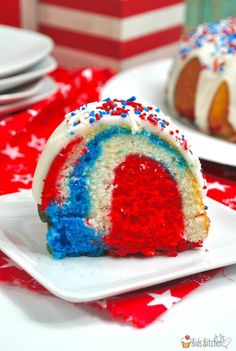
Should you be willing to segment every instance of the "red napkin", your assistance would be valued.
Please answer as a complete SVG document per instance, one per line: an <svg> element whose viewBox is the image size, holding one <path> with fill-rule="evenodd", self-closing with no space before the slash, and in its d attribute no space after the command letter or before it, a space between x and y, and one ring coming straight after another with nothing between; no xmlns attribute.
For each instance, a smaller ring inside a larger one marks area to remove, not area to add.
<svg viewBox="0 0 236 351"><path fill-rule="evenodd" d="M98 99L101 86L112 76L112 72L106 69L102 70L87 68L72 73L59 69L52 75L59 85L58 92L51 97L31 107L26 111L4 118L0 119L0 170L1 174L0 195L31 188L33 174L40 153L47 139L55 128L63 119L65 114L82 104ZM133 293L96 302L89 305L109 311L113 317L122 317L126 322L130 322L137 327L145 327L183 298L190 292L215 275L220 270L214 270L202 273ZM19 285L41 293L49 294L50 293L0 251L0 281ZM210 175L209 170L206 176L210 189L208 195L230 207L236 209L236 182L219 176L215 171ZM223 176L225 171L224 167Z"/></svg>

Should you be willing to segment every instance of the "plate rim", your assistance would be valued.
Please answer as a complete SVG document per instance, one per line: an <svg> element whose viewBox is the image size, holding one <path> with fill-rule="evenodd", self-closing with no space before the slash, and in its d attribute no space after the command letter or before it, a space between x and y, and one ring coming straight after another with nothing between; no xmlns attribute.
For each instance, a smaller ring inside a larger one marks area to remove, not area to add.
<svg viewBox="0 0 236 351"><path fill-rule="evenodd" d="M51 90L46 92L40 92L40 90L37 94L30 97L22 100L20 100L11 104L11 103L4 105L0 105L0 116L1 118L5 116L9 115L12 113L26 109L34 104L44 100L45 99L57 92L58 88L58 86L54 79L48 76L44 76L46 77L41 78L42 82L42 87L41 85L40 89L43 89L43 83L44 85L48 84L46 82L51 85ZM41 94L39 96L38 93L39 93Z"/></svg>
<svg viewBox="0 0 236 351"><path fill-rule="evenodd" d="M0 106L6 104L10 104L24 99L29 98L36 94L37 94L38 90L40 90L42 83L42 79L38 79L40 80L23 85L22 86L21 88L25 87L25 89L20 91L16 91L4 94L0 94ZM4 97L5 99L7 101L4 101Z"/></svg>
<svg viewBox="0 0 236 351"><path fill-rule="evenodd" d="M174 277L166 274L163 278L158 280L154 277L149 277L141 282L123 283L123 286L119 287L114 287L106 288L104 292L96 293L95 289L90 292L86 291L79 294L80 297L78 297L78 293L74 292L69 292L56 287L48 280L47 280L43 274L36 271L33 266L28 266L25 264L25 260L21 259L19 254L16 261L16 256L13 255L11 250L10 250L5 247L0 246L1 251L14 261L18 265L34 279L54 295L63 300L74 303L92 302L106 298L116 296L145 288L150 287L150 288L157 285L189 276L195 274L211 270L222 267L226 267L235 264L236 260L234 259L227 260L223 262L219 262L211 265L209 269L202 268L204 267L199 266L195 269L191 267L189 268L183 269L177 274L176 272ZM1 242L2 231L0 228L0 244Z"/></svg>
<svg viewBox="0 0 236 351"><path fill-rule="evenodd" d="M49 60L49 63L47 67L39 69L34 70L30 72L26 71L20 72L20 73L16 75L10 76L0 79L0 92L3 92L9 90L14 86L14 87L18 87L19 85L23 85L34 80L39 79L45 75L51 72L57 68L58 66L57 62L53 56L49 55L31 67L32 68L37 68L38 65L45 61ZM10 85L8 86L6 90L4 86L6 84Z"/></svg>
<svg viewBox="0 0 236 351"><path fill-rule="evenodd" d="M179 273L173 272L167 273L161 278L157 279L157 277L149 276L141 281L124 282L121 287L108 287L98 293L95 288L89 292L85 288L82 293L74 292L70 292L57 286L45 277L42 272L39 272L34 265L28 263L19 250L16 245L12 244L6 236L0 227L0 249L37 281L47 289L54 295L64 300L75 303L96 301L105 298L118 295L140 289L160 284L166 282L178 279L183 277L217 268L234 264L236 263L236 254L234 258L228 256L221 258L213 264L211 260L211 266L206 268L206 264L205 259L194 268L194 266L188 266L181 269ZM15 203L18 196L18 201L22 195L22 200L32 203L31 190L25 194L27 196L24 200L24 193L14 193L7 195L0 196L0 201L5 203L4 200ZM207 197L207 201L212 203L235 216L235 211L213 199ZM17 248L17 253L11 251L11 247ZM3 240L6 240L4 247L2 244ZM236 247L232 250L235 251Z"/></svg>

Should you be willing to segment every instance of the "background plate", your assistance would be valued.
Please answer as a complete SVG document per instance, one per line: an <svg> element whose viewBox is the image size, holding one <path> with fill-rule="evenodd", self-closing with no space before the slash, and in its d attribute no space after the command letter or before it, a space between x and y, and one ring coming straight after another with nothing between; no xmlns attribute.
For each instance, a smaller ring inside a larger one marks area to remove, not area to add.
<svg viewBox="0 0 236 351"><path fill-rule="evenodd" d="M103 87L102 94L102 99L107 97L116 98L128 98L133 95L136 95L137 100L145 104L154 104L161 108L164 113L169 114L168 109L165 103L165 87L168 78L168 74L172 61L171 59L164 60L139 66L125 71L117 75L113 78ZM193 126L182 121L173 118L172 113L171 116L179 128L181 128L186 135L198 156L203 159L232 166L236 166L236 144L231 143L205 134L198 130Z"/></svg>
<svg viewBox="0 0 236 351"><path fill-rule="evenodd" d="M24 99L17 102L0 106L0 117L11 113L23 110L32 105L48 97L57 91L57 86L54 80L50 77L44 77L40 82L40 89L39 89L37 94L27 99Z"/></svg>
<svg viewBox="0 0 236 351"><path fill-rule="evenodd" d="M236 263L236 238L235 234L236 222L235 212L209 198L207 200L211 222L209 237L201 250L192 250L181 253L176 257L166 257L162 256L149 258L143 258L131 257L127 258L101 257L96 258L82 257L68 258L61 260L53 260L47 251L45 239L46 225L40 222L35 205L30 192L14 194L0 197L0 249L11 258L20 266L55 295L63 299L73 302L83 302L95 300L164 282L199 272Z"/></svg>
<svg viewBox="0 0 236 351"><path fill-rule="evenodd" d="M11 91L6 93L0 94L0 105L9 104L28 98L29 98L36 94L40 90L42 83L42 81L40 80L35 82L24 85Z"/></svg>
<svg viewBox="0 0 236 351"><path fill-rule="evenodd" d="M0 46L1 50L0 59L0 78L15 74L15 73L23 70L33 65L41 60L48 55L51 51L53 47L53 43L51 39L44 35L32 31L6 26L0 26Z"/></svg>
<svg viewBox="0 0 236 351"><path fill-rule="evenodd" d="M19 74L15 76L12 76L0 79L0 92L2 92L19 86L40 78L45 75L53 71L57 66L57 64L54 58L49 56L44 59L38 63L29 68L27 71L24 71Z"/></svg>

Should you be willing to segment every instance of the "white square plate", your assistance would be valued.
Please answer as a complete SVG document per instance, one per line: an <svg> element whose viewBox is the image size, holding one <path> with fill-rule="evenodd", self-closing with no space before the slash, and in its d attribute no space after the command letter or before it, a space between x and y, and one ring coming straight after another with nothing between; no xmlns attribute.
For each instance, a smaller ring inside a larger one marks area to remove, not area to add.
<svg viewBox="0 0 236 351"><path fill-rule="evenodd" d="M192 250L180 253L177 257L162 257L142 258L134 257L124 258L102 257L96 258L82 257L68 258L61 260L54 260L47 251L45 237L46 225L40 222L35 204L29 191L0 197L0 249L39 282L55 295L63 299L73 302L83 302L95 300L164 282L199 272L236 263L236 212L208 198L207 202L211 224L209 236L203 248L199 250Z"/></svg>

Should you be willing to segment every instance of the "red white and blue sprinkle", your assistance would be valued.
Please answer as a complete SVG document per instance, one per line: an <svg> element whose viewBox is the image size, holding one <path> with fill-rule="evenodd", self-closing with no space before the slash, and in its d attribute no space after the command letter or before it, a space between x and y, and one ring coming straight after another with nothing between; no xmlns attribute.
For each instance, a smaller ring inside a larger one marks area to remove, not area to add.
<svg viewBox="0 0 236 351"><path fill-rule="evenodd" d="M211 69L215 72L223 73L225 69L224 67L225 63L224 58L229 55L234 57L236 54L236 17L231 17L224 20L220 20L205 24L201 24L197 29L190 32L184 35L181 42L179 50L179 54L182 59L187 59L192 52L197 49L204 50L206 44L211 44L212 48L210 54L214 59L213 65L214 66L210 67L202 61L201 70L207 70Z"/></svg>
<svg viewBox="0 0 236 351"><path fill-rule="evenodd" d="M163 131L168 127L166 133L173 137L175 142L182 146L185 151L192 153L186 140L183 134L179 135L179 130L169 130L170 121L163 115L161 111L158 107L150 106L144 106L143 104L136 102L135 95L126 100L112 99L108 97L99 103L87 105L82 106L76 110L66 115L67 123L69 122L72 128L77 126L84 121L92 125L98 123L104 117L114 116L118 117L119 115L123 120L129 116L134 124L135 122L132 118L138 118L149 121L154 127L159 127Z"/></svg>

